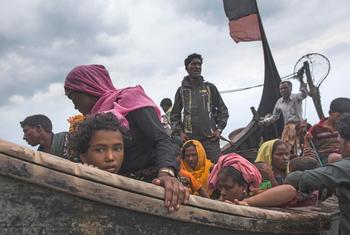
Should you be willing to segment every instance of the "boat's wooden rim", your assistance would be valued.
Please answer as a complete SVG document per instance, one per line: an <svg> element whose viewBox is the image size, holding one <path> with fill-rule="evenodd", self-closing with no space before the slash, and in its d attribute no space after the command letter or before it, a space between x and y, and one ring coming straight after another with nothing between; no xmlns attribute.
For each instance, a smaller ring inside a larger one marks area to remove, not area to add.
<svg viewBox="0 0 350 235"><path fill-rule="evenodd" d="M302 231L306 231L305 228L309 231L319 231L328 229L332 213L326 213L294 209L281 211L243 206L238 206L194 196L190 197L189 205L183 206L176 212L169 214L164 207L163 197L164 193L163 188L157 186L103 171L95 168L71 162L49 154L37 151L5 141L0 140L0 163L1 167L0 174L16 178L62 191L92 200L137 211L179 220L238 230L263 231L271 231L271 225L278 231L286 231L285 229L293 227L298 228ZM26 172L31 173L26 176Z"/></svg>

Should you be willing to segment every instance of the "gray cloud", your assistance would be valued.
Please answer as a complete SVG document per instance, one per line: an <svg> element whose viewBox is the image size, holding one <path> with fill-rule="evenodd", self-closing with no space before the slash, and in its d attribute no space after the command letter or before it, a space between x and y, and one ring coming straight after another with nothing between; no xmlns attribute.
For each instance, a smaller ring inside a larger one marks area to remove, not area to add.
<svg viewBox="0 0 350 235"><path fill-rule="evenodd" d="M127 18L120 14L110 20L104 18L105 8L104 1L84 1L84 5L78 5L73 1L65 1L61 2L51 1L37 1L35 5L30 7L25 15L19 14L14 18L10 18L1 24L11 24L16 25L16 28L1 26L0 39L0 66L1 70L0 74L3 84L0 88L1 97L0 104L7 102L11 94L20 94L24 96L30 96L37 90L43 89L53 82L62 81L67 72L75 65L81 63L89 63L97 55L108 57L122 51L122 49L118 49L118 45L112 45L102 39L114 36L123 35L127 34L128 26ZM9 5L4 5L0 11L6 15L6 11L10 11L14 7L11 2ZM26 3L22 1L17 1L20 7L26 7Z"/></svg>
<svg viewBox="0 0 350 235"><path fill-rule="evenodd" d="M3 2L0 11L0 89L1 137L15 141L22 137L17 123L29 114L42 112L53 118L55 130L61 131L67 128L66 118L75 113L70 101L64 97L62 83L68 71L77 64L98 63L106 65L117 88L138 84L142 84L146 91L157 103L164 97L172 98L185 73L183 60L189 53L198 52L204 56L203 73L206 79L216 84L220 90L233 89L263 83L263 62L261 42L255 42L235 44L229 36L227 22L221 0L182 0L172 1L158 0L146 1L142 0L114 1L97 0L75 1L12 0ZM272 52L281 75L290 74L296 61L304 54L314 51L323 53L331 59L332 69L329 79L322 86L322 101L326 108L337 90L337 95L348 96L346 86L340 87L347 75L347 62L349 58L349 39L347 26L350 19L348 13L350 2L346 0L325 1L320 4L318 0L310 0L306 2L281 0L259 1L259 8ZM247 124L251 117L249 107L253 105L257 106L262 92L258 89L240 93L226 94L223 97L232 114L225 132ZM315 114L308 112L308 117L311 122L316 121Z"/></svg>

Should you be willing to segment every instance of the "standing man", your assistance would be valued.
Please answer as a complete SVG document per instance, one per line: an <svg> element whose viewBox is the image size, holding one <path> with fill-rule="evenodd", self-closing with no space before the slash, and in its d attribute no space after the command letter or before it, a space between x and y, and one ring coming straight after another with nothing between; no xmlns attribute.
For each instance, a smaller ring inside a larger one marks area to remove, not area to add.
<svg viewBox="0 0 350 235"><path fill-rule="evenodd" d="M170 119L174 133L179 134L181 138L182 142L184 142L190 139L195 139L200 141L204 147L208 158L213 162L216 163L220 154L220 147L219 142L222 131L226 126L229 115L227 108L224 103L219 92L214 84L208 82L201 76L203 59L201 55L195 53L188 56L184 62L188 76L184 77L182 84L178 89L175 95L174 103ZM183 110L183 117L181 113Z"/></svg>
<svg viewBox="0 0 350 235"><path fill-rule="evenodd" d="M280 117L281 113L283 115L284 123L284 128L282 134L282 140L288 144L289 149L292 153L297 154L297 148L299 141L298 129L300 129L300 125L302 120L302 101L308 96L307 85L300 78L300 93L292 94L292 83L289 81L282 81L279 87L280 93L282 97L278 99L275 105L272 115L264 118L265 119L259 122L262 125L269 125L276 122Z"/></svg>
<svg viewBox="0 0 350 235"><path fill-rule="evenodd" d="M340 217L339 232L340 235L350 234L350 113L345 113L340 116L338 123L336 124L339 135L339 150L343 159L334 163L331 163L319 168L295 173L301 175L298 184L300 192L311 192L316 189L325 188L335 193L338 199L339 207L341 213Z"/></svg>
<svg viewBox="0 0 350 235"><path fill-rule="evenodd" d="M23 138L29 145L34 146L40 145L37 150L55 155L60 157L64 157L64 151L66 140L67 132L62 132L55 134L52 131L52 123L50 119L46 116L41 114L29 116L22 121L20 123L24 133Z"/></svg>

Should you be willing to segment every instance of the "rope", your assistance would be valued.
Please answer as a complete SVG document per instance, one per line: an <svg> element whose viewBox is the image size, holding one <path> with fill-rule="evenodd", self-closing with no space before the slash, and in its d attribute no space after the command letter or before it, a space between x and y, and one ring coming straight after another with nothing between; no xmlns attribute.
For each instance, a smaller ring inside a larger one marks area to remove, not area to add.
<svg viewBox="0 0 350 235"><path fill-rule="evenodd" d="M219 93L223 94L227 93L231 93L236 92L247 90L259 87L261 87L265 84L261 84L257 85L243 88L233 89L220 91ZM293 79L296 75L296 73L292 73L292 74L287 75L283 77L281 77L281 80L288 80Z"/></svg>

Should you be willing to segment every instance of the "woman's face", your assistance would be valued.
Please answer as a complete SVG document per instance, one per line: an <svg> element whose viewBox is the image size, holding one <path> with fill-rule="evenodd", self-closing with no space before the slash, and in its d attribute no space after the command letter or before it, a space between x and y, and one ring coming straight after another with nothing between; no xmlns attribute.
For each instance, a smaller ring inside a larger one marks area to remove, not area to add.
<svg viewBox="0 0 350 235"><path fill-rule="evenodd" d="M235 182L233 178L226 174L219 174L218 187L219 192L220 190L220 195L219 200L224 201L228 200L229 201L234 202L235 198L236 199L240 201L244 199L246 194L246 187L242 186Z"/></svg>
<svg viewBox="0 0 350 235"><path fill-rule="evenodd" d="M97 102L98 98L88 94L80 92L74 91L73 91L69 94L68 98L71 99L74 105L74 108L78 110L84 115L90 114L91 110L95 104Z"/></svg>
<svg viewBox="0 0 350 235"><path fill-rule="evenodd" d="M288 164L290 160L290 156L289 151L286 145L285 144L281 144L277 146L272 156L272 164L274 168L285 171L287 168Z"/></svg>
<svg viewBox="0 0 350 235"><path fill-rule="evenodd" d="M184 154L184 160L194 171L197 166L198 162L198 155L195 147L194 146L190 146L186 148Z"/></svg>

